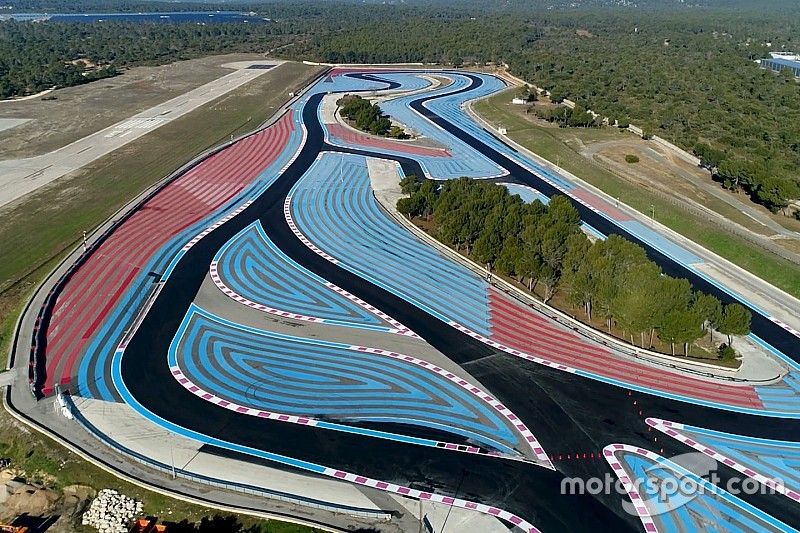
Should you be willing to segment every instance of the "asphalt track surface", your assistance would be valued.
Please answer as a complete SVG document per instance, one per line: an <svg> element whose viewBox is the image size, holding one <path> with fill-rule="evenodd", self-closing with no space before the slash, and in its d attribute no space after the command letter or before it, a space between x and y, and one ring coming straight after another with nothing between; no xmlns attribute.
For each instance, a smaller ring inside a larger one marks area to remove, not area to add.
<svg viewBox="0 0 800 533"><path fill-rule="evenodd" d="M298 158L266 192L240 214L205 237L183 257L126 349L122 362L122 377L133 396L152 412L188 429L233 442L420 489L427 489L498 506L521 516L544 531L583 531L589 526L595 531L640 531L639 519L622 512L620 496L560 496L560 484L563 476L603 476L611 471L599 455L605 445L619 442L648 448L667 456L690 451L683 445L650 431L644 421L647 416L679 421L715 430L774 439L789 438L797 432L797 422L715 410L638 393L552 369L502 354L445 324L398 297L323 259L299 241L289 228L283 214L284 198L321 150L342 151L399 160L405 173L421 175L419 167L413 160L364 151L340 149L326 145L316 112L323 95L312 96L302 112L309 136ZM289 258L399 320L482 382L530 427L547 451L555 458L556 472L528 464L475 455L468 455L260 419L214 407L185 389L171 377L166 359L169 344L201 285L214 254L236 234L255 220L260 220L270 238ZM789 524L800 524L800 509L779 495L751 495L743 499ZM475 147L510 169L514 177L547 193L557 193L519 166L479 144ZM602 231L621 233L606 220L578 206L584 219ZM753 318L759 334L772 340L772 331L788 345L781 329ZM723 481L737 472L719 466ZM682 275L679 268L670 271L667 258L660 257L666 271ZM422 113L436 122L437 118L420 105L423 99L417 102ZM234 455L222 449L208 449L219 454ZM705 288L701 279L696 287ZM469 143L472 137L461 135Z"/></svg>

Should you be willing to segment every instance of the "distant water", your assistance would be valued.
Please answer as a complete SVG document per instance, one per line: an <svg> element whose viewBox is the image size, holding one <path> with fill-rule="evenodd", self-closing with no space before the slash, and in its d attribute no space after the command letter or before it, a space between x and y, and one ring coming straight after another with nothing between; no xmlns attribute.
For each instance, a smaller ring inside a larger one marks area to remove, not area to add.
<svg viewBox="0 0 800 533"><path fill-rule="evenodd" d="M4 15L0 15L0 20L12 18L19 21L32 20L43 20L61 22L92 23L111 21L164 23L239 23L260 24L267 23L269 19L238 12L220 11L222 12L185 12L153 13L80 13L58 14L30 13L20 13Z"/></svg>

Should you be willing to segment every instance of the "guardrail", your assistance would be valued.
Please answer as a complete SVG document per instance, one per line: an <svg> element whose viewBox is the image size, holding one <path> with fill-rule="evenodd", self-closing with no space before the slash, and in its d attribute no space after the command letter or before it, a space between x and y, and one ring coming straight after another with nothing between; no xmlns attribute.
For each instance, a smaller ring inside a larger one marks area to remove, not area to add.
<svg viewBox="0 0 800 533"><path fill-rule="evenodd" d="M69 394L60 394L59 403L63 403L73 417L89 434L102 443L112 448L117 452L134 461L156 471L205 485L240 492L245 494L269 498L290 503L358 517L385 520L392 519L392 513L387 511L376 511L368 509L336 504L281 491L263 488L236 482L225 481L192 472L163 463L147 457L126 447L109 437L93 425L80 411Z"/></svg>

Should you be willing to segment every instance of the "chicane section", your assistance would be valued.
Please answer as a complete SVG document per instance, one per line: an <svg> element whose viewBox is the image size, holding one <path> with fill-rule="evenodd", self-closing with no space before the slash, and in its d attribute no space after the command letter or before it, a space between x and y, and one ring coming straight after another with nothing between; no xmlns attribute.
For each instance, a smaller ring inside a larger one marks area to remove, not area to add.
<svg viewBox="0 0 800 533"><path fill-rule="evenodd" d="M506 175L506 170L482 155L455 137L449 135L432 123L421 119L406 104L420 95L412 95L393 98L381 102L380 107L391 117L427 137L441 141L447 146L446 158L438 154L415 153L413 157L417 161L420 171L417 175L437 179L451 179L465 176L480 179L494 178ZM361 138L357 137L339 140L345 144L345 148L367 148L396 156L410 156L410 146L391 146L398 143L385 143L380 147L360 144ZM425 93L429 97L451 93L456 89L469 87L470 79L457 73L447 72L442 73L452 79L453 83L445 87L436 89ZM336 76L373 81L384 80L383 75L350 74ZM327 130L331 126L324 123L323 128Z"/></svg>

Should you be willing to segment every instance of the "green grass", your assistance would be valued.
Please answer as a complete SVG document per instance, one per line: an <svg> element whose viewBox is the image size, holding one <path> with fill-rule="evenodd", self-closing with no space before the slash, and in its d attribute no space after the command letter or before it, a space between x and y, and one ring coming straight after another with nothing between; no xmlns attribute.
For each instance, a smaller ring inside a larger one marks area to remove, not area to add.
<svg viewBox="0 0 800 533"><path fill-rule="evenodd" d="M474 104L474 110L490 123L506 126L510 138L549 161L558 163L561 167L646 215L650 215L650 206L654 205L657 221L796 297L800 297L800 269L796 265L730 233L724 231L642 188L633 187L621 178L584 157L571 148L558 137L559 130L538 126L503 108L509 97L505 92ZM611 129L608 135L617 135ZM583 133L575 130L569 132Z"/></svg>
<svg viewBox="0 0 800 533"><path fill-rule="evenodd" d="M0 225L0 250L13 251L3 254L0 268L0 363L4 369L13 326L23 303L37 284L56 262L80 242L82 231L92 230L138 194L205 150L252 129L268 118L285 102L289 91L297 91L318 69L297 63L284 63L273 71L107 155L82 169L73 177L64 178L32 195L23 202L4 213Z"/></svg>

